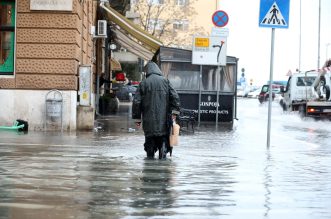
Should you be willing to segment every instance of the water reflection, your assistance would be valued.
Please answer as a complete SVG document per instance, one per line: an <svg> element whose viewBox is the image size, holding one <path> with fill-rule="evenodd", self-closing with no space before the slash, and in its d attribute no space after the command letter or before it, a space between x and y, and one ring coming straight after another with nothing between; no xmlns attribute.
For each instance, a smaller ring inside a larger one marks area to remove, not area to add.
<svg viewBox="0 0 331 219"><path fill-rule="evenodd" d="M144 139L143 135L137 131L133 133L127 133L128 119L116 129L123 132L81 133L73 136L46 134L38 135L31 131L28 135L19 135L9 132L0 132L0 219L43 218L166 218L237 218L271 219L286 218L315 219L330 218L331 188L331 163L330 122L303 121L292 115L283 115L274 108L273 115L271 147L266 151L265 139L267 107L259 107L257 99L246 102L243 98L240 102L240 118L232 130L215 130L214 126L210 128L202 126L193 134L181 135L180 144L174 151L173 157L165 161L144 159L143 143Z"/></svg>
<svg viewBox="0 0 331 219"><path fill-rule="evenodd" d="M108 215L112 215L114 219L115 218L119 218L124 215L125 215L125 211L118 206L125 206L127 201L126 197L130 197L131 193L127 186L130 186L133 171L131 166L127 164L124 160L114 157L108 157L102 156L94 158L90 165L90 168L86 174L85 179L85 184L88 188L88 193L90 197L86 197L81 201L85 200L87 202L88 206L87 212L89 212L90 218L104 218Z"/></svg>
<svg viewBox="0 0 331 219"><path fill-rule="evenodd" d="M272 168L272 159L269 148L266 152L266 157L264 171L264 182L263 182L265 190L265 195L264 193L265 201L264 205L265 209L264 218L268 218L269 214L269 212L271 209L271 192L270 188L272 185L272 178L271 174Z"/></svg>
<svg viewBox="0 0 331 219"><path fill-rule="evenodd" d="M143 165L142 173L139 179L140 184L138 184L136 188L132 188L135 192L133 201L131 206L134 210L134 215L145 216L155 216L168 215L172 213L168 210L172 208L176 198L176 196L172 189L174 182L173 176L176 171L176 167L175 163L170 160L145 159Z"/></svg>

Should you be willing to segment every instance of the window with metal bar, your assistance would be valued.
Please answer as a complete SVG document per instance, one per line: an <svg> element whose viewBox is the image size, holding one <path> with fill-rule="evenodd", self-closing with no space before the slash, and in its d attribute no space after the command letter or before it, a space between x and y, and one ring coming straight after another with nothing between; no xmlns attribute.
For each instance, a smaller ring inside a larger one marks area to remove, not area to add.
<svg viewBox="0 0 331 219"><path fill-rule="evenodd" d="M14 71L14 51L15 29L15 1L11 0L2 0L0 3L0 76L3 75L13 75Z"/></svg>

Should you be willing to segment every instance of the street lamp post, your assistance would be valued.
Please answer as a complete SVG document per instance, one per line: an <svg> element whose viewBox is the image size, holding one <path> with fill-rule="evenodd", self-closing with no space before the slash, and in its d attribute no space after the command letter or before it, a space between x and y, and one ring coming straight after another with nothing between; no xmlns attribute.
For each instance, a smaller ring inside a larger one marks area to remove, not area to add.
<svg viewBox="0 0 331 219"><path fill-rule="evenodd" d="M301 41L302 25L301 21L302 15L302 4L301 0L300 1L300 16L299 20L300 18L299 29L300 29L299 32L299 65L298 69L300 73L301 70Z"/></svg>
<svg viewBox="0 0 331 219"><path fill-rule="evenodd" d="M331 44L331 43L327 43L326 46L326 60L328 60L329 59L328 54L328 48Z"/></svg>
<svg viewBox="0 0 331 219"><path fill-rule="evenodd" d="M216 0L216 10L220 10L220 0Z"/></svg>
<svg viewBox="0 0 331 219"><path fill-rule="evenodd" d="M317 69L321 68L320 67L320 31L321 15L321 0L319 0L319 13L318 28L318 58L317 62L318 61L317 65Z"/></svg>

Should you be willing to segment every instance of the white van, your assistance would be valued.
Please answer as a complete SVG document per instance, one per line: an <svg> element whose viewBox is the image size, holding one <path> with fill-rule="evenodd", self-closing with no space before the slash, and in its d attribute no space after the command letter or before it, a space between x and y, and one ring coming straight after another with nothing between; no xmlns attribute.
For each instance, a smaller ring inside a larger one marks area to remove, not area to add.
<svg viewBox="0 0 331 219"><path fill-rule="evenodd" d="M281 102L280 103L282 106L284 110L293 111L297 111L302 103L304 103L308 100L313 98L313 93L312 86L315 80L318 75L318 71L311 71L307 72L304 72L296 73L289 77L287 84L285 89L282 90L283 94L283 98Z"/></svg>

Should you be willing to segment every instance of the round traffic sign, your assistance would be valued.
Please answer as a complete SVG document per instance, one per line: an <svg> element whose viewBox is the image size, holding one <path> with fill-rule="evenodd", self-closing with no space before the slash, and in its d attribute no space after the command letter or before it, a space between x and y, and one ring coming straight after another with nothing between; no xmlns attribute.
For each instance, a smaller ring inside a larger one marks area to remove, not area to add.
<svg viewBox="0 0 331 219"><path fill-rule="evenodd" d="M219 27L223 27L226 26L229 20L228 14L225 11L219 10L215 12L214 13L212 16L212 20L215 26Z"/></svg>

